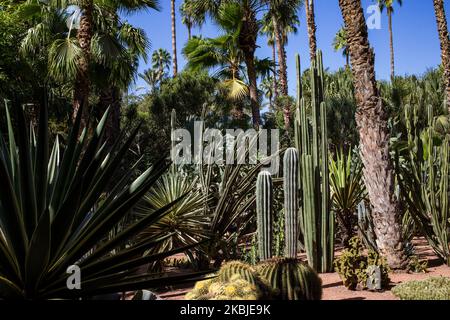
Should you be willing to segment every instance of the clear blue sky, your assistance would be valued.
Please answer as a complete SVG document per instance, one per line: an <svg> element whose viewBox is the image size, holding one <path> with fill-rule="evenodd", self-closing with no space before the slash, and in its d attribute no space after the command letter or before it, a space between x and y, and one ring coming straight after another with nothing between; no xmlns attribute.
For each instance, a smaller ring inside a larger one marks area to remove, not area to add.
<svg viewBox="0 0 450 320"><path fill-rule="evenodd" d="M396 5L393 19L394 41L396 57L396 75L417 74L422 74L428 69L440 65L440 48L432 0L404 0L403 7ZM336 70L343 66L345 61L340 52L334 52L331 44L337 31L343 23L337 0L315 0L318 47L323 50L324 62L325 67L332 71ZM152 43L152 50L163 48L171 52L171 33L170 0L160 0L161 12L149 11L136 14L125 18L132 24L145 30ZM300 53L302 60L303 69L309 65L308 40L305 21L305 13L303 7L299 13L300 21L299 32L295 35L291 35L287 49L289 81L291 94L295 94L295 54ZM381 30L369 30L370 43L375 48L376 60L376 71L378 79L388 79L390 74L388 21L385 10L382 15ZM185 60L181 53L182 49L188 38L186 27L181 24L180 15L177 10L177 33L179 70L184 66ZM213 37L220 34L219 30L209 21L200 29L194 29L192 34L207 37ZM266 44L266 39L260 35L258 39L258 46L257 55L262 58L271 56L271 50ZM365 9L374 3L372 0L362 0ZM148 68L142 60L139 67L140 72ZM450 8L449 0L445 4L447 16L449 16ZM137 86L144 86L143 80L137 80ZM176 0L177 8L183 0Z"/></svg>

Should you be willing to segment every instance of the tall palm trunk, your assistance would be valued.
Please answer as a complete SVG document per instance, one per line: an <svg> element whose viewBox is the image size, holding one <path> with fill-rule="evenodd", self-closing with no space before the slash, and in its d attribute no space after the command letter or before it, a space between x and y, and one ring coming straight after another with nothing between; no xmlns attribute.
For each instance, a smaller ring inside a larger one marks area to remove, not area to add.
<svg viewBox="0 0 450 320"><path fill-rule="evenodd" d="M442 64L444 69L444 80L446 88L446 99L447 107L450 114L450 43L446 17L443 0L434 0L434 5L439 35L440 40Z"/></svg>
<svg viewBox="0 0 450 320"><path fill-rule="evenodd" d="M273 70L273 84L274 100L275 98L275 101L278 96L278 89L277 76L277 72L276 61L277 63L276 54L276 40L274 36L272 43L272 59L274 63Z"/></svg>
<svg viewBox="0 0 450 320"><path fill-rule="evenodd" d="M276 45L277 49L279 65L279 77L281 92L281 96L287 96L288 92L287 71L286 56L283 36L276 18L274 16L272 19L276 41ZM290 127L291 116L290 111L290 106L285 103L283 110L285 127L287 131Z"/></svg>
<svg viewBox="0 0 450 320"><path fill-rule="evenodd" d="M392 9L388 8L387 10L388 16L388 21L389 27L388 25L389 30L390 42L390 58L391 76L391 80L394 80L395 76L395 65L394 46L393 34L392 17Z"/></svg>
<svg viewBox="0 0 450 320"><path fill-rule="evenodd" d="M259 130L260 120L260 113L258 97L257 86L257 77L255 65L254 61L255 57L254 56L254 52L248 51L244 51L244 57L247 69L247 74L249 81L249 93L251 105L252 113L253 125L255 129Z"/></svg>
<svg viewBox="0 0 450 320"><path fill-rule="evenodd" d="M173 62L173 74L174 78L176 76L178 72L177 57L177 50L176 29L176 19L175 4L175 0L171 0L171 14L172 34L172 40Z"/></svg>
<svg viewBox="0 0 450 320"><path fill-rule="evenodd" d="M89 71L89 67L91 56L91 42L93 31L93 19L92 15L93 9L93 4L92 0L82 0L81 6L82 14L80 20L80 25L77 34L77 40L82 51L82 55L78 60L78 70L75 81L73 96L73 113L72 118L75 119L80 107L83 106L82 122L83 126L87 124L88 106L88 101L90 89Z"/></svg>
<svg viewBox="0 0 450 320"><path fill-rule="evenodd" d="M306 16L308 33L309 41L310 56L311 62L316 60L317 47L316 32L315 16L314 5L314 0L306 0L305 3Z"/></svg>
<svg viewBox="0 0 450 320"><path fill-rule="evenodd" d="M366 22L360 0L338 0L346 26L355 90L355 95L358 106L356 117L360 137L361 157L364 167L364 178L372 208L372 213L377 243L382 255L386 257L389 264L393 269L403 269L407 261L404 252L401 229L401 219L399 206L394 194L394 177L393 168L388 149L390 137L387 125L387 115L378 92L375 76L373 51L370 47Z"/></svg>
<svg viewBox="0 0 450 320"><path fill-rule="evenodd" d="M260 112L258 95L257 84L257 74L255 64L255 51L257 46L256 44L258 32L258 25L255 12L251 8L245 7L241 30L239 36L239 46L243 53L246 66L249 85L249 91L252 113L253 124L254 128L258 130L260 125Z"/></svg>

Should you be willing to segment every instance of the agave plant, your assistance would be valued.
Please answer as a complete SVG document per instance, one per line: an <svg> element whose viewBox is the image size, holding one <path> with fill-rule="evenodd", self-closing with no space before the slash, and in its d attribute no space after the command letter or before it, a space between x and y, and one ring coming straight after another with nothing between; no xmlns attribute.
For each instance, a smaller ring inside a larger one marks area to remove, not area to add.
<svg viewBox="0 0 450 320"><path fill-rule="evenodd" d="M329 167L330 173L330 186L332 194L332 206L339 224L343 233L343 241L344 245L347 245L349 240L353 237L353 230L355 225L354 221L356 216L357 207L360 202L364 200L365 196L365 189L362 180L362 168L360 164L352 165L352 160L351 149L346 156L342 150L336 154L336 160L331 158Z"/></svg>
<svg viewBox="0 0 450 320"><path fill-rule="evenodd" d="M137 274L133 271L140 266L192 248L195 244L156 254L143 256L144 252L166 240L167 236L152 236L138 241L133 239L136 234L158 221L168 213L168 209L181 199L176 199L165 206L130 224L113 236L110 231L126 216L129 211L159 178L169 165L161 161L132 181L133 170L129 170L110 190L109 184L139 128L134 128L129 137L123 134L109 151L102 139L108 114L108 110L89 137L86 127L79 135L82 112L79 112L64 149L57 138L50 153L47 115L48 105L43 103L37 133L28 131L22 106L13 104L17 117L17 129L13 127L10 112L6 107L7 129L7 140L0 138L0 298L46 299L83 297L166 285L174 281L179 282L199 274L168 278L153 274ZM68 276L67 271L75 265L81 269L81 290L69 290L66 284Z"/></svg>
<svg viewBox="0 0 450 320"><path fill-rule="evenodd" d="M204 213L203 206L206 199L198 187L198 179L191 179L188 175L178 171L171 171L162 176L143 198L136 207L135 212L137 216L142 217L148 216L172 203L178 199L184 196L182 200L173 205L169 213L147 228L141 234L142 237L148 237L157 234L169 236L157 246L153 249L157 252L171 250L180 246L184 246L191 245L199 241L208 237L208 229L210 218Z"/></svg>

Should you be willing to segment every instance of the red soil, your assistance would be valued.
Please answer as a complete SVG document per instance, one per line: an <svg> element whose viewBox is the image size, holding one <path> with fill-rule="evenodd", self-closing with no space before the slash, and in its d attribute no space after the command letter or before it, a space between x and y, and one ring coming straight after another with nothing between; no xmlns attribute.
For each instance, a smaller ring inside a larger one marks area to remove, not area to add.
<svg viewBox="0 0 450 320"><path fill-rule="evenodd" d="M450 277L450 267L443 265L441 261L437 258L433 251L428 245L424 239L418 239L414 241L416 253L420 260L428 260L428 269L427 273L420 273L420 274L401 272L390 273L391 285L387 290L380 292L358 291L353 291L349 290L342 285L342 281L337 273L320 274L323 283L323 300L398 300L391 292L390 289L395 286L403 282L414 280L421 280L430 277L441 276ZM192 285L188 285L183 287L173 288L159 294L162 299L173 300L183 300L186 293L192 289Z"/></svg>

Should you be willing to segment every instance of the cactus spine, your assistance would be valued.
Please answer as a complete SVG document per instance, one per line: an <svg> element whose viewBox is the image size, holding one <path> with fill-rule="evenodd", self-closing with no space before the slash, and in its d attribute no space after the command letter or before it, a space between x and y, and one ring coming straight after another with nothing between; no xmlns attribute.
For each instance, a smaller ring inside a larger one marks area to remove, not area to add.
<svg viewBox="0 0 450 320"><path fill-rule="evenodd" d="M291 258L295 258L297 255L298 227L298 189L299 191L298 182L298 151L294 148L288 148L284 156L284 203L285 225L285 256Z"/></svg>
<svg viewBox="0 0 450 320"><path fill-rule="evenodd" d="M259 256L262 261L272 258L272 204L273 192L272 179L270 173L266 171L263 171L258 174L256 189L256 202L257 218L258 240Z"/></svg>
<svg viewBox="0 0 450 320"><path fill-rule="evenodd" d="M254 285L257 283L255 272L252 267L246 264L239 261L230 261L223 265L218 273L218 277L221 282L230 282L233 278L237 276Z"/></svg>
<svg viewBox="0 0 450 320"><path fill-rule="evenodd" d="M328 160L328 150L326 116L326 106L324 102L324 85L322 55L320 50L317 55L317 62L313 62L310 71L311 92L310 119L308 118L305 98L299 94L298 98L295 123L295 140L297 148L301 154L299 165L300 178L302 187L302 202L300 223L309 265L319 272L328 272L333 270L334 242L334 218L330 209L330 198ZM297 62L298 92L301 92L301 79L299 58L297 55Z"/></svg>
<svg viewBox="0 0 450 320"><path fill-rule="evenodd" d="M285 258L281 259L275 259L264 262L257 266L257 271L262 278L268 283L270 284L277 298L283 300L320 300L322 295L322 282L321 280L313 269L307 265L302 263L296 259Z"/></svg>

